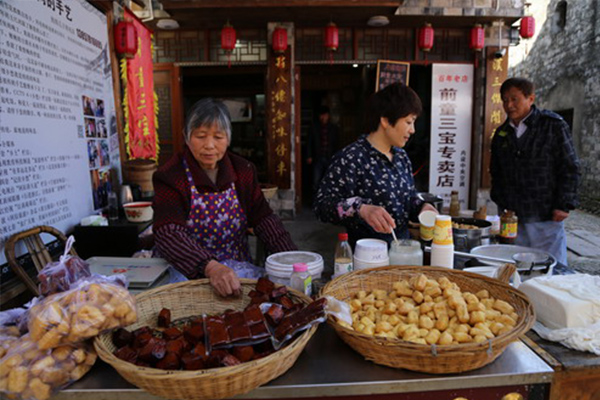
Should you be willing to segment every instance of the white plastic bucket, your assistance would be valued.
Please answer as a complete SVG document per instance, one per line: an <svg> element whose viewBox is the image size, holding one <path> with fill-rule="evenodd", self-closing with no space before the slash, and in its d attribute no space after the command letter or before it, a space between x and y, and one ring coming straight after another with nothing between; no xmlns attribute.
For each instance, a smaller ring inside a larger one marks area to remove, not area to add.
<svg viewBox="0 0 600 400"><path fill-rule="evenodd" d="M265 265L266 271L271 281L285 285L290 285L290 277L293 271L293 264L298 263L303 263L307 264L309 273L310 273L313 280L320 279L324 268L324 264L322 256L316 253L303 251L291 251L287 252L282 252L273 254L267 258Z"/></svg>
<svg viewBox="0 0 600 400"><path fill-rule="evenodd" d="M354 270L359 270L373 268L390 265L389 257L384 258L386 259L379 260L375 262L370 262L363 260L359 259L355 255L353 259L354 263Z"/></svg>

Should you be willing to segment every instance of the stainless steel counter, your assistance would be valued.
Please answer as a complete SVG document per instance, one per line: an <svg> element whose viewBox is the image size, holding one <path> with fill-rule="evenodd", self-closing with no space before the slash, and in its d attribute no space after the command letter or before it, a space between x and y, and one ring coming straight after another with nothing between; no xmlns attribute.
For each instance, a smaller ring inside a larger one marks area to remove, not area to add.
<svg viewBox="0 0 600 400"><path fill-rule="evenodd" d="M289 398L335 396L348 396L418 392L444 390L537 384L550 384L554 371L531 350L520 341L512 343L500 357L490 365L474 371L449 375L431 375L380 366L366 360L344 343L328 325L324 324L317 331L293 367L282 376L238 398ZM124 380L112 367L98 360L97 364L82 380L55 396L52 400L142 400L159 398L133 386Z"/></svg>

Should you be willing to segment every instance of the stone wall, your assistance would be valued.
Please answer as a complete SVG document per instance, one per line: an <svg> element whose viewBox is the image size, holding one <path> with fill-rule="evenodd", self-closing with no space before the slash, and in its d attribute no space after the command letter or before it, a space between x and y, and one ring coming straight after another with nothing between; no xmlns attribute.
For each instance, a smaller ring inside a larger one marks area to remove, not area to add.
<svg viewBox="0 0 600 400"><path fill-rule="evenodd" d="M600 74L600 3L596 0L576 0L566 1L567 9L564 29L559 26L556 12L559 0L534 1L530 11L536 20L536 34L532 39L524 40L517 46L510 49L510 65L509 76L522 76L531 79L536 85L536 105L556 111L573 110L573 136L582 167L582 180L579 193L582 207L600 213L600 123Z"/></svg>

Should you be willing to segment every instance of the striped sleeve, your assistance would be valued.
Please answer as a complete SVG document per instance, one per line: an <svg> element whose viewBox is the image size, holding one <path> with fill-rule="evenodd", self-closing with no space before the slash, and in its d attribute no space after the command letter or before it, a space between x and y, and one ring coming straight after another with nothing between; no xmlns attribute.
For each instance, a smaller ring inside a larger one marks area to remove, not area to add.
<svg viewBox="0 0 600 400"><path fill-rule="evenodd" d="M194 239L190 237L186 228L178 224L167 224L159 227L155 232L156 238L155 242L159 254L169 262L176 269L183 274L189 279L204 278L204 268L209 261L213 258L210 252L201 247Z"/></svg>
<svg viewBox="0 0 600 400"><path fill-rule="evenodd" d="M275 214L271 214L261 220L261 221L254 229L257 236L265 243L267 250L271 253L275 253L285 251L290 251L297 250L296 246L293 242L290 235L285 228L280 219Z"/></svg>

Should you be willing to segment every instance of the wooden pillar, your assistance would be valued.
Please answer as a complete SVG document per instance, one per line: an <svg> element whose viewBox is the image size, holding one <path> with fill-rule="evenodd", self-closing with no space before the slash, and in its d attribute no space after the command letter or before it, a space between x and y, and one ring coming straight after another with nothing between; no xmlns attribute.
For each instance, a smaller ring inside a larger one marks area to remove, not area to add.
<svg viewBox="0 0 600 400"><path fill-rule="evenodd" d="M267 149L267 160L269 183L275 184L281 189L291 189L292 165L291 160L293 148L292 143L293 136L292 127L292 87L293 81L292 70L292 51L290 45L284 53L276 53L269 48L266 90Z"/></svg>
<svg viewBox="0 0 600 400"><path fill-rule="evenodd" d="M506 115L502 106L502 100L500 94L500 85L507 79L508 63L508 48L505 48L504 56L496 59L495 54L499 52L499 47L486 47L486 86L484 116L484 131L482 155L482 163L481 188L490 188L491 184L491 179L489 171L491 154L491 141L496 128L504 122Z"/></svg>

